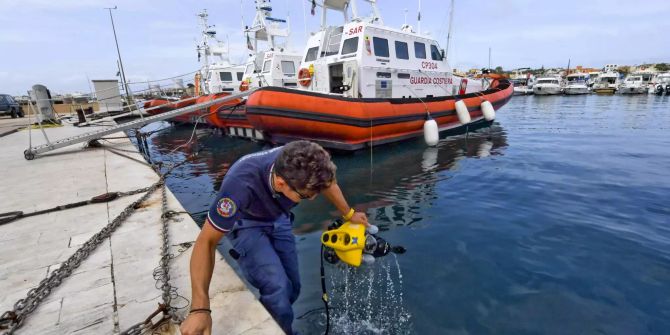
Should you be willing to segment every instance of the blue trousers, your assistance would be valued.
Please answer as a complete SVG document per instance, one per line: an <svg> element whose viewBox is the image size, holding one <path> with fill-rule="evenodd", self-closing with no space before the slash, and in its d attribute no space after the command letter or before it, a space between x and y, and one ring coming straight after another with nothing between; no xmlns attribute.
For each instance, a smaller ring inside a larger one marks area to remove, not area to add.
<svg viewBox="0 0 670 335"><path fill-rule="evenodd" d="M292 226L291 221L288 217L284 216L274 222L264 222L249 220L241 220L228 236L238 256L237 261L245 277L249 283L260 291L260 301L287 334L293 334L292 330L293 314L292 305L297 299L300 292L300 281L295 239L291 231Z"/></svg>

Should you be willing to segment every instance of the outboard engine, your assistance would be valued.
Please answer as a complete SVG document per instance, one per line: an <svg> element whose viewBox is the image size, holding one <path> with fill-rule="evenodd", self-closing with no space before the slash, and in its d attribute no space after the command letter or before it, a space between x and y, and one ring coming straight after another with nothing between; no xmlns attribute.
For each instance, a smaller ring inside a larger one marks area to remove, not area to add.
<svg viewBox="0 0 670 335"><path fill-rule="evenodd" d="M665 93L666 95L670 95L670 84L667 84L665 88Z"/></svg>
<svg viewBox="0 0 670 335"><path fill-rule="evenodd" d="M663 95L663 85L661 84L657 84L655 90L655 94L661 96L659 95Z"/></svg>

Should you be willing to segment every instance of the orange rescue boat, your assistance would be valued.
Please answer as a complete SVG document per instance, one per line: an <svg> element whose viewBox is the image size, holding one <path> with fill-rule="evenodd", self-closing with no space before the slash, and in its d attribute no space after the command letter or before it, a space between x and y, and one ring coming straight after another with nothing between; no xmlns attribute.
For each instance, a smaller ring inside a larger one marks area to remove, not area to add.
<svg viewBox="0 0 670 335"><path fill-rule="evenodd" d="M509 101L513 94L513 86L508 79L495 78L487 90L461 95L418 98L350 98L329 94L276 87L268 87L260 88L249 96L246 106L247 118L253 127L263 132L266 140L277 143L284 143L298 139L305 139L317 142L326 147L344 150L356 150L366 147L407 139L423 135L423 125L428 115L437 122L440 133L456 134L492 124L484 118L481 105L488 100L496 111ZM460 99L464 102L472 121L464 125L459 120L455 105Z"/></svg>

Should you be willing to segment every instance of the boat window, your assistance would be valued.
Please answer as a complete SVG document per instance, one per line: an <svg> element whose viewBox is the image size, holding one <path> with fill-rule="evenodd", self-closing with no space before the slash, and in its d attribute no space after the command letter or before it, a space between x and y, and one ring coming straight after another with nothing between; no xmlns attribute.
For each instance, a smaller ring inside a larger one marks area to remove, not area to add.
<svg viewBox="0 0 670 335"><path fill-rule="evenodd" d="M305 62L310 62L316 60L318 52L318 46L316 47L309 48L305 57Z"/></svg>
<svg viewBox="0 0 670 335"><path fill-rule="evenodd" d="M436 45L432 45L431 43L431 58L432 60L441 61L442 59L441 54L439 50Z"/></svg>
<svg viewBox="0 0 670 335"><path fill-rule="evenodd" d="M226 82L232 82L232 73L230 72L221 72L219 73L220 79L221 81Z"/></svg>
<svg viewBox="0 0 670 335"><path fill-rule="evenodd" d="M377 72L376 74L377 78L391 78L391 73L387 72Z"/></svg>
<svg viewBox="0 0 670 335"><path fill-rule="evenodd" d="M397 76L399 79L408 79L410 78L410 74L408 73L398 73Z"/></svg>
<svg viewBox="0 0 670 335"><path fill-rule="evenodd" d="M414 42L415 56L417 58L421 59L425 59L426 57L426 53L425 44L423 43L418 42Z"/></svg>
<svg viewBox="0 0 670 335"><path fill-rule="evenodd" d="M347 39L344 41L341 54L343 55L357 52L358 42L358 37L354 37Z"/></svg>
<svg viewBox="0 0 670 335"><path fill-rule="evenodd" d="M396 57L399 59L409 59L408 47L407 43L399 41L395 41L395 47Z"/></svg>
<svg viewBox="0 0 670 335"><path fill-rule="evenodd" d="M281 61L281 65L283 74L286 76L291 77L295 76L295 65L293 61Z"/></svg>
<svg viewBox="0 0 670 335"><path fill-rule="evenodd" d="M271 68L271 65L272 61L270 60L266 60L263 65L262 73L270 72Z"/></svg>
<svg viewBox="0 0 670 335"><path fill-rule="evenodd" d="M376 56L385 57L389 57L389 53L388 40L383 38L375 37L373 37L373 40L374 52Z"/></svg>
<svg viewBox="0 0 670 335"><path fill-rule="evenodd" d="M237 79L238 81L242 81L244 73L242 72L237 72Z"/></svg>

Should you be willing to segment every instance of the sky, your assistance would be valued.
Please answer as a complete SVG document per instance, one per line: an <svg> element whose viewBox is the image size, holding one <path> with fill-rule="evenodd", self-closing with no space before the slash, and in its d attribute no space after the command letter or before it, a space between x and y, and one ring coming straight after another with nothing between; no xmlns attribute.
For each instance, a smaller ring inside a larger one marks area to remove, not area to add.
<svg viewBox="0 0 670 335"><path fill-rule="evenodd" d="M195 47L200 37L197 14L203 9L208 9L210 24L214 24L219 37L230 41L231 61L243 64L247 54L241 25L250 25L254 15L253 0L202 0L192 1L168 0L0 0L0 93L23 95L35 84L44 84L54 93L90 92L89 79L116 79L117 55L108 10L103 8L117 6L113 13L125 73L133 90L145 89L147 80L158 80L195 71L200 68ZM492 50L492 67L501 66L505 69L524 67L565 67L570 59L571 66L579 65L598 68L610 63L632 65L644 63L670 62L670 0L625 1L615 0L456 0L449 57L451 66L461 70L488 66L488 49ZM273 16L291 19L290 49L300 52L309 33L318 29L320 18L309 14L310 0L273 0ZM428 33L445 46L448 27L449 0L421 0L422 33ZM399 28L404 22L407 8L407 22L417 28L418 1L377 0L385 25ZM369 8L363 0L356 0L361 14L370 13ZM340 19L331 15L329 21L335 23ZM189 74L184 81L192 80ZM171 81L161 81L166 86Z"/></svg>

